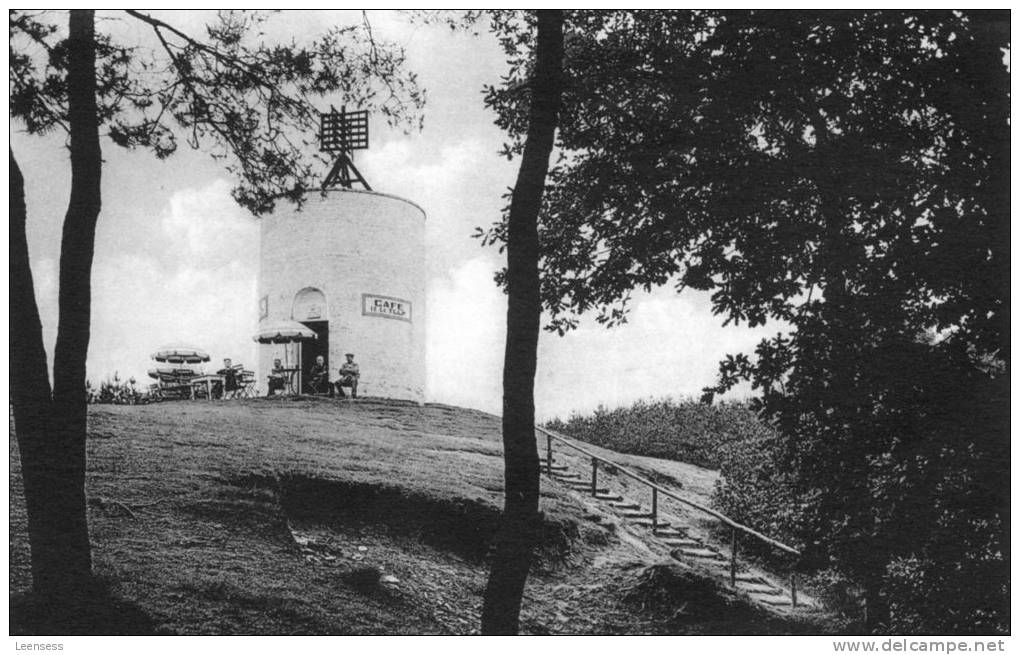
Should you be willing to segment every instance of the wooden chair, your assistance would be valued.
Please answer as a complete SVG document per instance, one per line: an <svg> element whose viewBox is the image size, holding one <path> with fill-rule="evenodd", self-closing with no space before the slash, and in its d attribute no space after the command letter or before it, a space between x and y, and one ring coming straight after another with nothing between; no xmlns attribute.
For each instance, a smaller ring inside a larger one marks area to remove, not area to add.
<svg viewBox="0 0 1020 655"><path fill-rule="evenodd" d="M330 393L332 385L328 378L328 374L317 380L310 376L306 383L309 393L316 395L320 395Z"/></svg>
<svg viewBox="0 0 1020 655"><path fill-rule="evenodd" d="M364 391L364 386L359 377L354 385L343 383L342 378L333 383L336 390L337 394L343 397L357 398L363 395ZM350 389L350 393L344 395L343 387Z"/></svg>
<svg viewBox="0 0 1020 655"><path fill-rule="evenodd" d="M231 399L241 397L248 397L244 395L245 387L242 378L245 372L243 364L233 364L230 368L234 373L234 382L236 386L232 389L228 389L225 381L221 394L221 398L226 399ZM220 369L217 373L224 374L227 369Z"/></svg>
<svg viewBox="0 0 1020 655"><path fill-rule="evenodd" d="M239 380L242 384L241 393L241 398L252 398L256 396L257 392L256 387L257 379L254 371L245 369L241 373Z"/></svg>
<svg viewBox="0 0 1020 655"><path fill-rule="evenodd" d="M225 391L224 397L235 398L252 398L255 394L255 389L256 377L254 371L244 369L243 365L238 364L231 367L236 369L235 380L237 385L236 389L229 391Z"/></svg>

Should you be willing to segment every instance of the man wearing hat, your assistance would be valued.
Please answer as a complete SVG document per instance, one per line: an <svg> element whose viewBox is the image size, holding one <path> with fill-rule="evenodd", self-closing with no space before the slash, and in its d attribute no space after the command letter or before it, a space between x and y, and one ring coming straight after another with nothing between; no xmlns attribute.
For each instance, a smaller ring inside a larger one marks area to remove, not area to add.
<svg viewBox="0 0 1020 655"><path fill-rule="evenodd" d="M339 369L339 379L335 384L340 398L346 398L342 387L347 386L351 388L351 398L357 398L358 379L360 375L358 364L354 362L354 353L345 353L346 361Z"/></svg>

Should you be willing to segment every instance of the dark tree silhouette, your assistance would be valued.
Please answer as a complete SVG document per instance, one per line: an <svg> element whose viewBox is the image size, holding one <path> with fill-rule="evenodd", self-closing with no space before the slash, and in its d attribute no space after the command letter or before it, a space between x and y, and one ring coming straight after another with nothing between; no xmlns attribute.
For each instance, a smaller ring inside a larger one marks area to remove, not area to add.
<svg viewBox="0 0 1020 655"><path fill-rule="evenodd" d="M34 588L40 595L68 600L84 591L91 576L91 558L85 508L85 360L89 339L90 309L90 276L96 224L100 209L101 152L99 142L96 96L94 16L92 11L71 11L67 43L67 115L72 179L70 200L64 223L60 264L59 327L54 359L56 374L51 396L41 335L41 325L33 291L25 232L26 212L22 174L11 153L11 231L12 235L11 280L11 389L28 514Z"/></svg>
<svg viewBox="0 0 1020 655"><path fill-rule="evenodd" d="M797 486L802 535L815 565L836 567L866 589L869 629L922 631L1001 630L1008 578L1008 453L1009 277L1009 71L1002 60L1009 47L1008 17L1000 12L860 11L792 12L620 11L570 13L558 142L562 155L550 171L540 224L542 299L560 333L576 326L576 315L593 309L607 326L624 321L631 291L666 284L712 292L713 309L730 323L781 321L786 333L760 343L753 358L739 353L723 361L714 394L750 379L759 393L758 408L780 429L786 444L781 460ZM521 64L486 98L513 139L508 151L521 152L528 101L518 90L528 66ZM907 606L926 594L944 603L917 618ZM485 242L508 241L505 220L483 234ZM523 42L507 38L508 54Z"/></svg>
<svg viewBox="0 0 1020 655"><path fill-rule="evenodd" d="M403 52L373 39L367 26L336 28L308 46L249 44L246 38L265 18L248 12L222 12L201 41L148 14L128 10L125 15L150 27L156 48L117 43L97 29L93 10L71 10L66 30L58 23L62 13L11 11L10 114L33 135L59 129L67 132L71 167L71 196L63 226L60 261L59 318L52 391L49 386L46 356L28 256L24 180L12 150L10 156L11 389L14 418L26 498L34 593L44 600L37 605L55 616L75 614L66 606L85 603L93 585L85 500L86 442L86 358L90 333L91 270L101 199L101 130L118 147L148 147L160 159L175 152L179 131L190 146L209 149L238 179L234 199L254 213L269 211L280 196L299 202L311 185L313 170L302 136L313 133L317 114L313 100L326 96L380 110L394 124L411 124L424 101L411 74L403 72Z"/></svg>
<svg viewBox="0 0 1020 655"><path fill-rule="evenodd" d="M519 617L524 588L541 533L542 519L539 510L539 466L535 432L534 382L542 307L540 293L538 219L560 105L563 49L563 14L558 10L535 11L534 25L536 36L534 66L529 78L530 106L523 154L507 217L507 330L503 379L504 396L502 426L505 466L505 508L502 526L495 545L482 613L482 634L513 635L519 632Z"/></svg>

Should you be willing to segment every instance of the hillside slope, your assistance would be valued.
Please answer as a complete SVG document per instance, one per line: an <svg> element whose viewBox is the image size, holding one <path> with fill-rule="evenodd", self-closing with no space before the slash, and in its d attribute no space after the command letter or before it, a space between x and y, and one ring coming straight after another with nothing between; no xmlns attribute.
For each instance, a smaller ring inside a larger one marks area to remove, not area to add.
<svg viewBox="0 0 1020 655"><path fill-rule="evenodd" d="M301 398L97 407L90 408L88 492L95 567L115 596L138 607L159 631L178 634L466 634L476 631L487 571L485 557L497 526L502 499L502 460L498 418L481 412L450 407ZM777 616L752 605L694 567L686 567L585 494L543 477L542 507L546 522L543 550L526 591L523 631L534 634L656 634L820 632L827 626L811 612ZM30 588L23 498L13 432L11 436L11 594ZM606 453L618 463L636 466L662 484L682 485L693 499L705 501L715 475L692 465Z"/></svg>

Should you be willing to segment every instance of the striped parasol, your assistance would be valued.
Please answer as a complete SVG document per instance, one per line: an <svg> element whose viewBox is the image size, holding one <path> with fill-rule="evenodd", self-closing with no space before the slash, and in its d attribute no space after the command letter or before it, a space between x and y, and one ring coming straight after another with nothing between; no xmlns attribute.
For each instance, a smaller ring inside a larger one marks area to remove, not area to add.
<svg viewBox="0 0 1020 655"><path fill-rule="evenodd" d="M173 345L162 346L151 356L154 361L175 364L196 364L210 361L210 356L207 352L200 348L185 344L171 344Z"/></svg>
<svg viewBox="0 0 1020 655"><path fill-rule="evenodd" d="M253 337L254 341L264 344L287 344L316 339L318 336L315 331L296 321L285 319L268 321L260 325L258 331ZM285 367L289 367L287 349L284 348Z"/></svg>
<svg viewBox="0 0 1020 655"><path fill-rule="evenodd" d="M259 326L258 332L253 337L254 341L265 344L283 344L316 339L318 335L312 330L299 322L283 319L281 320L271 321Z"/></svg>

